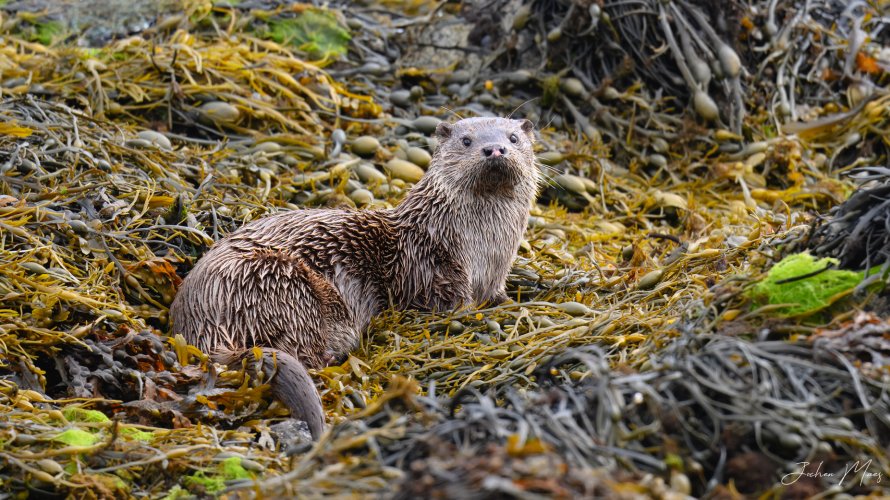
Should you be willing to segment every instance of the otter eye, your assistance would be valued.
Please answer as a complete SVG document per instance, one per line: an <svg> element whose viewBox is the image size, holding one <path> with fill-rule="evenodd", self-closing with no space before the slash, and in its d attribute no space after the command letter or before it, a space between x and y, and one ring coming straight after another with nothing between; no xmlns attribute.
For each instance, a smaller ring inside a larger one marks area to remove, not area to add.
<svg viewBox="0 0 890 500"><path fill-rule="evenodd" d="M516 134L511 134L509 140L510 138L511 143L515 143L514 144L518 143L518 136L517 138Z"/></svg>
<svg viewBox="0 0 890 500"><path fill-rule="evenodd" d="M463 137L462 141L465 147L469 147L472 143L471 139L467 137Z"/></svg>

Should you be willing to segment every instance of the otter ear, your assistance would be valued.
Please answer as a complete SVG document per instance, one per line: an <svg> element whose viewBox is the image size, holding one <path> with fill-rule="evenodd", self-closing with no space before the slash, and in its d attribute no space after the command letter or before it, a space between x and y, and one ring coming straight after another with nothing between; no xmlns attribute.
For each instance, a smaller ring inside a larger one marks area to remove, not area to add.
<svg viewBox="0 0 890 500"><path fill-rule="evenodd" d="M530 120L526 119L523 119L519 121L521 121L521 125L520 126L523 131L530 135L532 134L534 129L534 125Z"/></svg>
<svg viewBox="0 0 890 500"><path fill-rule="evenodd" d="M450 137L452 132L452 126L448 123L443 121L438 124L436 128L436 135L441 139L446 139Z"/></svg>

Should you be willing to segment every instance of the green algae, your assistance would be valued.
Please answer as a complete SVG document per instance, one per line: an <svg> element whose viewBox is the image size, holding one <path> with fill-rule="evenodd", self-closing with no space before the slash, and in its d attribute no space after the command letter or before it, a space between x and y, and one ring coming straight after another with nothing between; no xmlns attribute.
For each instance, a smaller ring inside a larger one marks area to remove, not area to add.
<svg viewBox="0 0 890 500"><path fill-rule="evenodd" d="M771 268L766 277L752 288L749 293L756 306L781 305L775 312L782 316L807 316L822 310L849 294L863 280L863 273L848 270L830 269L839 261L831 258L816 259L808 253L798 253L786 257Z"/></svg>
<svg viewBox="0 0 890 500"><path fill-rule="evenodd" d="M74 422L95 422L97 423L110 421L110 419L102 412L95 410L89 410L74 406L70 406L63 409L62 412L63 416L68 420Z"/></svg>
<svg viewBox="0 0 890 500"><path fill-rule="evenodd" d="M72 428L64 431L53 438L54 441L65 444L69 446L84 447L92 446L98 442L100 438L97 434L77 428Z"/></svg>
<svg viewBox="0 0 890 500"><path fill-rule="evenodd" d="M241 465L241 459L238 457L230 457L221 461L218 465L215 473L208 473L203 471L199 471L194 474L183 478L184 485L192 488L196 487L207 493L212 494L218 493L224 489L226 481L242 479L252 479L253 476ZM171 496L174 492L171 489ZM175 496L171 498L179 498Z"/></svg>
<svg viewBox="0 0 890 500"><path fill-rule="evenodd" d="M351 37L349 30L341 26L334 15L323 10L309 9L292 19L279 19L271 21L266 36L278 43L291 45L317 59L329 60L346 54Z"/></svg>

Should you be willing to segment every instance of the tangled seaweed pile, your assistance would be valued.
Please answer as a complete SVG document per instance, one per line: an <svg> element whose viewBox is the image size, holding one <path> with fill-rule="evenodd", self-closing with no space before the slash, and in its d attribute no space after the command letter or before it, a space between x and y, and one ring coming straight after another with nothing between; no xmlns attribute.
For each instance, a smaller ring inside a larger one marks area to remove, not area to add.
<svg viewBox="0 0 890 500"><path fill-rule="evenodd" d="M0 484L4 490L105 497L220 494L382 494L409 497L436 489L449 497L542 494L558 496L663 497L888 492L876 473L890 474L887 322L857 308L880 309L878 280L836 293L798 315L749 291L771 264L809 244L855 269L882 264L886 217L884 187L868 185L842 205L855 186L836 174L862 165L887 165L884 31L887 5L832 2L734 2L721 12L706 2L569 2L537 1L455 5L412 3L403 14L374 5L342 12L266 1L229 6L190 1L135 35L112 30L117 39L46 37L40 15L7 5L0 49L0 396ZM428 165L435 126L447 114L508 114L531 98L518 112L540 122L539 157L548 179L507 284L512 302L495 307L440 313L390 312L376 319L362 345L346 362L314 373L333 429L318 443L305 442L300 426L269 398L266 370L223 370L179 338L168 338L167 308L182 277L215 240L267 212L310 206L382 207L395 205ZM867 463L849 482L806 477L782 482L805 461L835 472L854 462ZM769 287L819 284L819 272L764 280ZM814 216L837 206L833 221L808 240ZM726 112L709 118L702 93Z"/></svg>
<svg viewBox="0 0 890 500"><path fill-rule="evenodd" d="M868 270L875 266L882 266L885 273L890 259L890 201L890 169L883 167L872 167L861 170L859 180L865 184L859 189L845 202L832 210L830 219L816 231L810 244L817 254L837 257L844 268L863 268Z"/></svg>
<svg viewBox="0 0 890 500"><path fill-rule="evenodd" d="M870 134L873 140L852 152L887 156L879 138L887 124L874 124L876 129L843 126L859 112L830 116L845 107L869 106L875 114L887 106L867 104L878 95L887 95L883 87L889 62L886 3L857 0L715 2L674 0L598 1L540 0L531 2L499 1L482 3L466 19L475 24L467 37L491 51L481 56L476 66L520 97L541 97L542 122L577 130L579 137L606 141L642 163L662 167L671 144L678 146L674 154L683 155L688 148L689 122L678 119L678 110L687 109L701 121L756 140L780 130L805 136L812 152L840 154L844 148L860 145L860 139ZM745 152L742 144L717 144L724 152ZM622 107L632 107L636 111L626 118L615 112Z"/></svg>

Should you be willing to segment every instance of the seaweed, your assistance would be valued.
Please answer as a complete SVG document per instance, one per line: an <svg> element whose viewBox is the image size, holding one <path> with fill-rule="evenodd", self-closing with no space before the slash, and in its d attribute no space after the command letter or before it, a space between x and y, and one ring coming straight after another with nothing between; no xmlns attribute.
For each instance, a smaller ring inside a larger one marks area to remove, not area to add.
<svg viewBox="0 0 890 500"><path fill-rule="evenodd" d="M328 11L313 9L307 9L294 18L277 19L270 21L267 37L280 44L290 44L314 59L321 60L329 60L346 54L351 37L348 30L342 27L334 15Z"/></svg>
<svg viewBox="0 0 890 500"><path fill-rule="evenodd" d="M864 277L864 273L833 269L838 263L837 259L825 258L817 260L806 252L787 256L772 267L766 277L751 288L750 295L757 306L772 305L776 314L791 316L806 316L825 309L852 292Z"/></svg>

